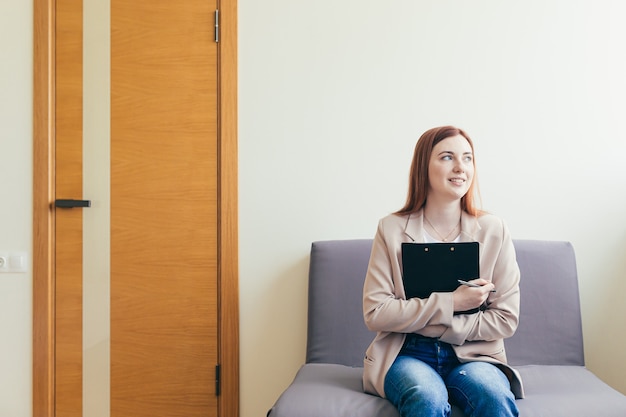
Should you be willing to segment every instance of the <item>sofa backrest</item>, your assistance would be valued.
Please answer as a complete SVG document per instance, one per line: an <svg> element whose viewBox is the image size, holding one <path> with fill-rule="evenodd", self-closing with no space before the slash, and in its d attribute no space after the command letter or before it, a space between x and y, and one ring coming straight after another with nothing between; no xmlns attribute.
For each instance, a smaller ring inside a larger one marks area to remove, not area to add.
<svg viewBox="0 0 626 417"><path fill-rule="evenodd" d="M576 263L574 250L570 242L530 240L514 240L517 260L521 272L520 287L521 296L520 321L517 331L513 336L505 341L508 359L512 365L584 365L583 339Z"/></svg>
<svg viewBox="0 0 626 417"><path fill-rule="evenodd" d="M527 240L515 240L514 244L521 273L521 301L520 322L516 334L505 342L509 362L513 365L536 364L565 365L584 365L581 318L575 257L571 244L566 242ZM372 245L372 239L319 241L312 244L310 260L308 307L308 331L306 363L333 363L359 367L363 365L364 351L375 336L364 324L362 310L362 290Z"/></svg>

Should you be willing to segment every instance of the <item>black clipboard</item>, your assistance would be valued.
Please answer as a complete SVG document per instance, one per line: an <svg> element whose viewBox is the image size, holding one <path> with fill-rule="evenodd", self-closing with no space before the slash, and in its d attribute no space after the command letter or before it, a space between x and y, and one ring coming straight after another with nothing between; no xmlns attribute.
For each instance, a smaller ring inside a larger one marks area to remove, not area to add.
<svg viewBox="0 0 626 417"><path fill-rule="evenodd" d="M453 292L459 285L458 280L471 280L480 277L479 268L479 242L459 242L457 243L402 243L402 254L403 282L406 298L428 298L432 292ZM465 314L476 312L478 309L461 312Z"/></svg>

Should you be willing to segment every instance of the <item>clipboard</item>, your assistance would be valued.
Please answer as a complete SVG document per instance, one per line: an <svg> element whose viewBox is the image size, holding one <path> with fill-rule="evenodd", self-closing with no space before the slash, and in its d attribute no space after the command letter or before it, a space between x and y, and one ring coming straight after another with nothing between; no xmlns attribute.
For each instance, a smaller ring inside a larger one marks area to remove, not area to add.
<svg viewBox="0 0 626 417"><path fill-rule="evenodd" d="M480 277L479 264L479 242L459 242L457 243L402 243L402 254L403 282L406 298L428 298L432 292L452 292L460 285L457 280L471 280ZM465 314L476 312L478 309L461 312Z"/></svg>

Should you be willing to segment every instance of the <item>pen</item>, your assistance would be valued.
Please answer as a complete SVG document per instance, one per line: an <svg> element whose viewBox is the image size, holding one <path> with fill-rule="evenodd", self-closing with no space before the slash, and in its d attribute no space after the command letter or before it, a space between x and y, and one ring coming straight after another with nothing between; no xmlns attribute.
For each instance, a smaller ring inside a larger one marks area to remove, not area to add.
<svg viewBox="0 0 626 417"><path fill-rule="evenodd" d="M481 285L476 284L472 283L462 280L458 279L460 280L457 280L459 284L460 284L472 287L480 287ZM495 288L490 291L492 292L496 292Z"/></svg>

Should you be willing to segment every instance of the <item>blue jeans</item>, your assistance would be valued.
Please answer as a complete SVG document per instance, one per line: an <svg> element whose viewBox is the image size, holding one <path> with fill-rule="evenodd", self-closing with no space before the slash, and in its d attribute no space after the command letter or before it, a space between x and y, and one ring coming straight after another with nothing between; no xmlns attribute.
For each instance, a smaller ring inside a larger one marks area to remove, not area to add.
<svg viewBox="0 0 626 417"><path fill-rule="evenodd" d="M476 362L460 363L450 345L440 341L415 335L407 335L407 339L401 351L386 375L384 386L386 398L397 407L401 417L448 417L451 412L450 402L460 407L467 417L511 417L519 415L514 396L510 389L510 383L502 371L494 365L484 362Z"/></svg>

